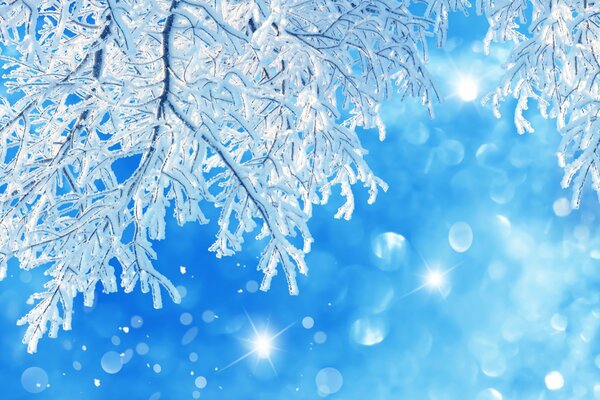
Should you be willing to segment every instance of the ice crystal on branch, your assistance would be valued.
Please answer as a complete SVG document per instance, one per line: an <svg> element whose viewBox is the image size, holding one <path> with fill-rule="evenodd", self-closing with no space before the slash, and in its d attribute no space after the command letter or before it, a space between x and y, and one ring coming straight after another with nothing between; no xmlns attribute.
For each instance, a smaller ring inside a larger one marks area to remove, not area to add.
<svg viewBox="0 0 600 400"><path fill-rule="evenodd" d="M438 22L412 15L406 4L392 0L364 1L328 0L141 0L0 0L0 40L8 97L0 97L0 272L4 278L8 259L16 257L22 269L43 268L50 279L43 291L30 297L34 308L18 322L28 326L24 341L32 353L47 329L54 338L60 326L70 329L74 297L82 292L85 305L91 305L99 282L106 294L117 290L116 270L120 270L120 284L127 293L139 284L143 292L151 291L156 309L162 306L161 291L165 290L176 303L181 299L174 285L154 268L151 241L165 238L165 213L172 207L179 225L192 221L208 223L201 209L211 203L220 209L219 232L211 248L219 258L239 251L247 234L253 233L266 241L258 266L265 276L260 288L267 291L280 266L286 275L290 293L297 294L296 273L307 273L304 257L313 241L307 226L314 204L326 204L332 190L340 190L345 200L335 217L349 218L354 208L351 186L358 182L369 189L371 202L384 185L367 166L355 128L377 128L383 139L385 129L377 111L381 102L394 91L417 97L427 106L437 96L422 63L425 36L445 25L446 12L462 3L433 0L429 12ZM118 176L115 165L124 160L136 166L127 177Z"/></svg>
<svg viewBox="0 0 600 400"><path fill-rule="evenodd" d="M574 190L572 205L575 209L579 206L583 188L587 180L591 180L593 188L600 194L600 78L600 3L592 0L550 0L546 1L503 0L499 1L482 1L491 26L485 42L512 40L516 45L510 55L505 76L501 85L485 100L491 102L497 115L500 101L511 95L517 100L515 122L519 133L533 132L533 127L523 114L531 100L537 103L542 116L556 119L557 128L563 137L558 153L559 163L565 170L562 186L567 187L573 184ZM530 24L526 25L526 15L530 15Z"/></svg>

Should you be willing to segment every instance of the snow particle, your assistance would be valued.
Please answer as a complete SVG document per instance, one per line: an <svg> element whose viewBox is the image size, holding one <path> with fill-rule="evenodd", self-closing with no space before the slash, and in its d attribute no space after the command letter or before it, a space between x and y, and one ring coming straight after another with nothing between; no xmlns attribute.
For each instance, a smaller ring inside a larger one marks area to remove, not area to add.
<svg viewBox="0 0 600 400"><path fill-rule="evenodd" d="M48 386L48 376L45 370L41 368L37 367L30 367L23 372L21 376L21 382L23 387L27 392L36 394L44 391Z"/></svg>
<svg viewBox="0 0 600 400"><path fill-rule="evenodd" d="M545 376L545 383L547 388L552 391L559 390L564 386L564 379L561 373L557 371L552 371Z"/></svg>
<svg viewBox="0 0 600 400"><path fill-rule="evenodd" d="M473 239L473 234L470 225L466 223L461 221L462 222L457 222L452 225L449 231L448 239L450 244L454 251L461 253L466 252L471 246Z"/></svg>

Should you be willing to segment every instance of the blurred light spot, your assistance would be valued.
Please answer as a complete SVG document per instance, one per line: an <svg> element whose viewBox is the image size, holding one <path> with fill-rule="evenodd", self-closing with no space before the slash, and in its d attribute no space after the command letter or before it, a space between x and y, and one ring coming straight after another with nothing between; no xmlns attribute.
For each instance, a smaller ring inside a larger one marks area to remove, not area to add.
<svg viewBox="0 0 600 400"><path fill-rule="evenodd" d="M115 346L117 346L119 345L121 341L119 337L117 335L113 335L111 339L111 343Z"/></svg>
<svg viewBox="0 0 600 400"><path fill-rule="evenodd" d="M101 383L100 379L94 379L94 384L96 387L100 387Z"/></svg>
<svg viewBox="0 0 600 400"><path fill-rule="evenodd" d="M506 267L503 263L496 260L493 260L488 267L488 273L491 279L498 280L504 278L504 277L506 273Z"/></svg>
<svg viewBox="0 0 600 400"><path fill-rule="evenodd" d="M210 323L214 321L216 317L215 313L211 310L207 310L203 312L202 316L202 320L206 323Z"/></svg>
<svg viewBox="0 0 600 400"><path fill-rule="evenodd" d="M307 316L302 319L302 326L306 329L311 329L314 325L314 320L312 317L308 316Z"/></svg>
<svg viewBox="0 0 600 400"><path fill-rule="evenodd" d="M115 374L121 371L123 365L122 360L120 354L114 351L109 351L104 354L101 359L101 366L104 371L109 374Z"/></svg>
<svg viewBox="0 0 600 400"><path fill-rule="evenodd" d="M132 358L134 353L132 349L127 349L126 351L120 354L122 362L122 364L125 364L129 362Z"/></svg>
<svg viewBox="0 0 600 400"><path fill-rule="evenodd" d="M496 220L496 224L501 235L501 236L505 237L509 235L511 230L511 223L509 219L505 216L498 213L495 217Z"/></svg>
<svg viewBox="0 0 600 400"><path fill-rule="evenodd" d="M33 276L31 272L26 270L22 270L19 275L21 282L25 283L29 283L33 280L32 279Z"/></svg>
<svg viewBox="0 0 600 400"><path fill-rule="evenodd" d="M372 249L378 260L376 264L379 269L386 271L390 271L395 270L407 264L409 252L408 244L404 236L393 232L387 232L376 236L372 243Z"/></svg>
<svg viewBox="0 0 600 400"><path fill-rule="evenodd" d="M196 390L192 392L192 395L193 399L199 399L201 396L200 392Z"/></svg>
<svg viewBox="0 0 600 400"><path fill-rule="evenodd" d="M376 316L371 316L355 320L351 327L350 332L351 338L357 343L366 346L372 346L382 342L387 335L388 331L387 324L384 318Z"/></svg>
<svg viewBox="0 0 600 400"><path fill-rule="evenodd" d="M259 285L256 281L252 280L251 280L246 283L246 290L250 293L254 293L258 290L259 286Z"/></svg>
<svg viewBox="0 0 600 400"><path fill-rule="evenodd" d="M180 285L176 287L176 288L180 295L182 299L186 297L187 295L187 288L185 286L181 285Z"/></svg>
<svg viewBox="0 0 600 400"><path fill-rule="evenodd" d="M564 197L562 197L553 202L553 210L556 216L560 217L564 217L568 216L571 212L572 211L570 203L568 199Z"/></svg>
<svg viewBox="0 0 600 400"><path fill-rule="evenodd" d="M326 342L327 338L327 337L326 333L322 331L319 331L314 334L313 338L316 344L322 344Z"/></svg>
<svg viewBox="0 0 600 400"><path fill-rule="evenodd" d="M564 379L561 373L557 371L552 371L545 376L545 381L546 387L550 390L560 390L564 385Z"/></svg>
<svg viewBox="0 0 600 400"><path fill-rule="evenodd" d="M500 392L493 388L489 388L479 392L476 398L476 400L502 400L503 398L502 394Z"/></svg>
<svg viewBox="0 0 600 400"><path fill-rule="evenodd" d="M192 327L184 334L181 340L181 343L183 346L188 345L192 342L193 342L196 337L198 333L198 328L196 327Z"/></svg>
<svg viewBox="0 0 600 400"><path fill-rule="evenodd" d="M469 76L462 76L458 78L456 85L456 92L460 99L466 102L470 102L478 98L478 86L477 81L473 78Z"/></svg>
<svg viewBox="0 0 600 400"><path fill-rule="evenodd" d="M416 127L412 124L407 126L404 130L404 137L406 141L414 145L421 145L425 143L428 139L430 135L429 130L425 124L419 123Z"/></svg>
<svg viewBox="0 0 600 400"><path fill-rule="evenodd" d="M136 353L138 353L140 355L144 355L148 353L149 351L149 347L146 343L142 342L136 345Z"/></svg>
<svg viewBox="0 0 600 400"><path fill-rule="evenodd" d="M500 352L496 351L490 351L483 354L481 361L481 366L482 372L486 375L490 377L498 377L503 375L506 370L506 359Z"/></svg>
<svg viewBox="0 0 600 400"><path fill-rule="evenodd" d="M590 231L588 227L584 225L578 225L574 228L573 232L573 236L578 240L583 242L584 241L588 240L590 236Z"/></svg>
<svg viewBox="0 0 600 400"><path fill-rule="evenodd" d="M22 373L21 378L21 382L23 387L27 392L32 393L40 393L44 391L48 386L48 376L45 370L41 368L37 367L29 367Z"/></svg>
<svg viewBox="0 0 600 400"><path fill-rule="evenodd" d="M207 385L207 379L203 376L198 376L195 380L195 386L200 389L202 389L206 387Z"/></svg>
<svg viewBox="0 0 600 400"><path fill-rule="evenodd" d="M329 367L320 370L317 374L315 380L317 388L319 395L323 396L327 396L335 393L339 391L343 384L343 377L339 370Z"/></svg>
<svg viewBox="0 0 600 400"><path fill-rule="evenodd" d="M492 169L499 168L502 162L503 154L495 143L486 143L478 147L475 155L478 163L483 166Z"/></svg>
<svg viewBox="0 0 600 400"><path fill-rule="evenodd" d="M162 369L161 365L157 363L153 365L153 371L158 374L159 373L163 370Z"/></svg>
<svg viewBox="0 0 600 400"><path fill-rule="evenodd" d="M192 362L196 362L198 359L199 358L197 353L195 352L191 352L189 355L189 360Z"/></svg>
<svg viewBox="0 0 600 400"><path fill-rule="evenodd" d="M181 324L186 326L191 324L193 321L193 317L190 313L186 312L184 313L182 313L180 317L180 322Z"/></svg>
<svg viewBox="0 0 600 400"><path fill-rule="evenodd" d="M456 252L461 253L466 252L471 246L473 239L473 234L470 225L466 223L461 221L462 222L457 222L452 225L449 231L448 239L451 246Z"/></svg>
<svg viewBox="0 0 600 400"><path fill-rule="evenodd" d="M448 139L443 142L436 150L442 162L447 165L457 165L461 163L464 157L464 147L461 142L453 139Z"/></svg>
<svg viewBox="0 0 600 400"><path fill-rule="evenodd" d="M74 370L79 371L82 369L82 364L80 362L76 361L74 361L72 365Z"/></svg>
<svg viewBox="0 0 600 400"><path fill-rule="evenodd" d="M491 200L498 204L506 204L512 200L514 196L515 192L515 187L514 183L510 182L506 177L499 178L493 179L491 183L489 188L489 192Z"/></svg>
<svg viewBox="0 0 600 400"><path fill-rule="evenodd" d="M567 319L565 316L558 314L554 314L551 319L551 324L552 328L558 331L565 331L566 329L568 324Z"/></svg>
<svg viewBox="0 0 600 400"><path fill-rule="evenodd" d="M134 328L141 328L143 324L143 318L140 316L136 315L132 317L131 318L130 325Z"/></svg>
<svg viewBox="0 0 600 400"><path fill-rule="evenodd" d="M504 322L501 329L502 331L502 337L509 342L515 342L521 339L523 335L524 330L524 324L522 320L515 317L508 317Z"/></svg>
<svg viewBox="0 0 600 400"><path fill-rule="evenodd" d="M182 274L186 274L187 271L185 266L180 266L179 269L180 269L180 273Z"/></svg>
<svg viewBox="0 0 600 400"><path fill-rule="evenodd" d="M519 260L522 260L528 257L536 246L535 245L535 241L532 236L523 231L515 231L509 238L506 243L507 247L507 253L512 257Z"/></svg>

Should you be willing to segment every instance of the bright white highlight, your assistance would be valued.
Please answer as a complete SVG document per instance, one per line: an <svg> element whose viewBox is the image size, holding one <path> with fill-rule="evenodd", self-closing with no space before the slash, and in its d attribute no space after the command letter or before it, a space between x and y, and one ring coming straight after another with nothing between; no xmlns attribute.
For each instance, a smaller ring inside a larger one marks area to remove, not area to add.
<svg viewBox="0 0 600 400"><path fill-rule="evenodd" d="M271 357L273 350L281 350L275 346L275 339L285 332L295 324L293 323L274 334L269 333L269 329L268 325L262 332L259 332L254 322L246 312L246 315L254 333L254 338L249 340L248 339L244 340L250 344L250 350L226 366L220 369L221 372L231 367L252 355L256 355L258 361L263 360L267 360L275 374L277 373Z"/></svg>
<svg viewBox="0 0 600 400"><path fill-rule="evenodd" d="M264 359L269 359L272 349L272 338L266 335L258 335L254 342L254 349L258 357Z"/></svg>
<svg viewBox="0 0 600 400"><path fill-rule="evenodd" d="M456 87L456 93L460 99L466 102L470 102L476 100L478 96L478 85L476 80L471 77L466 76L464 77L460 77L457 82Z"/></svg>
<svg viewBox="0 0 600 400"><path fill-rule="evenodd" d="M557 371L553 371L549 373L548 373L545 378L545 383L547 388L552 391L556 390L560 390L564 385L564 379L561 373Z"/></svg>
<svg viewBox="0 0 600 400"><path fill-rule="evenodd" d="M426 275L425 278L425 285L430 288L433 289L437 289L441 288L444 284L445 282L445 278L444 273L438 270L429 270Z"/></svg>

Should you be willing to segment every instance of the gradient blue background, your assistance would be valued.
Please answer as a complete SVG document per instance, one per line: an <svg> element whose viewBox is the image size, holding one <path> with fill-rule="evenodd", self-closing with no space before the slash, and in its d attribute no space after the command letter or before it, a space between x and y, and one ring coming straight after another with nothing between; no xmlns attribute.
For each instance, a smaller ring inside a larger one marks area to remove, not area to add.
<svg viewBox="0 0 600 400"><path fill-rule="evenodd" d="M480 95L487 93L499 79L506 51L498 45L488 57L480 50L487 23L480 18L453 15L447 49L432 49L431 68L443 98L432 121L416 102L393 99L382 107L389 137L380 143L375 132L361 132L371 168L391 186L372 206L367 205L365 191L356 187L357 206L351 222L332 219L341 199L335 197L328 206L317 208L310 224L316 242L308 258L309 276L300 278L300 296L289 297L282 273L274 281L270 293L253 292L261 277L255 269L259 247L249 238L244 253L223 260L206 251L216 232L215 225L179 227L170 219L166 241L154 244L159 256L157 267L185 292L181 306L166 301L163 310L153 310L151 297L137 291L132 294L99 295L94 309L85 310L78 298L72 332L60 332L58 340L44 339L36 355L28 355L20 341L24 329L14 322L29 309L24 301L45 282L39 271L22 272L13 266L7 279L0 283L0 371L2 399L319 399L497 400L502 399L600 399L600 235L597 228L600 209L594 192L587 190L580 210L569 213L561 206L572 193L560 188L561 171L554 156L560 139L553 124L530 112L536 134L518 136L512 122L512 104L503 105L503 118L499 120L477 102L465 102L457 95L459 76L469 76L478 81ZM406 253L390 255L398 269L385 272L373 250L382 233L393 232L406 237ZM275 339L270 363L254 354L227 368L230 363L252 350L253 331L250 320L260 332L276 333L289 327ZM450 227L461 220L471 225L474 240L466 253L455 252L449 242ZM30 366L44 369L50 386L38 394L28 393ZM129 358L117 374L107 374L101 364L102 357L113 350ZM422 287L428 268L445 271L443 291ZM544 377L553 370L564 376L564 388L550 392ZM358 326L381 342L365 346L366 335L352 330ZM307 315L315 321L309 330L301 322ZM144 321L137 329L131 324L138 316ZM318 373L325 368L335 368L333 375Z"/></svg>

